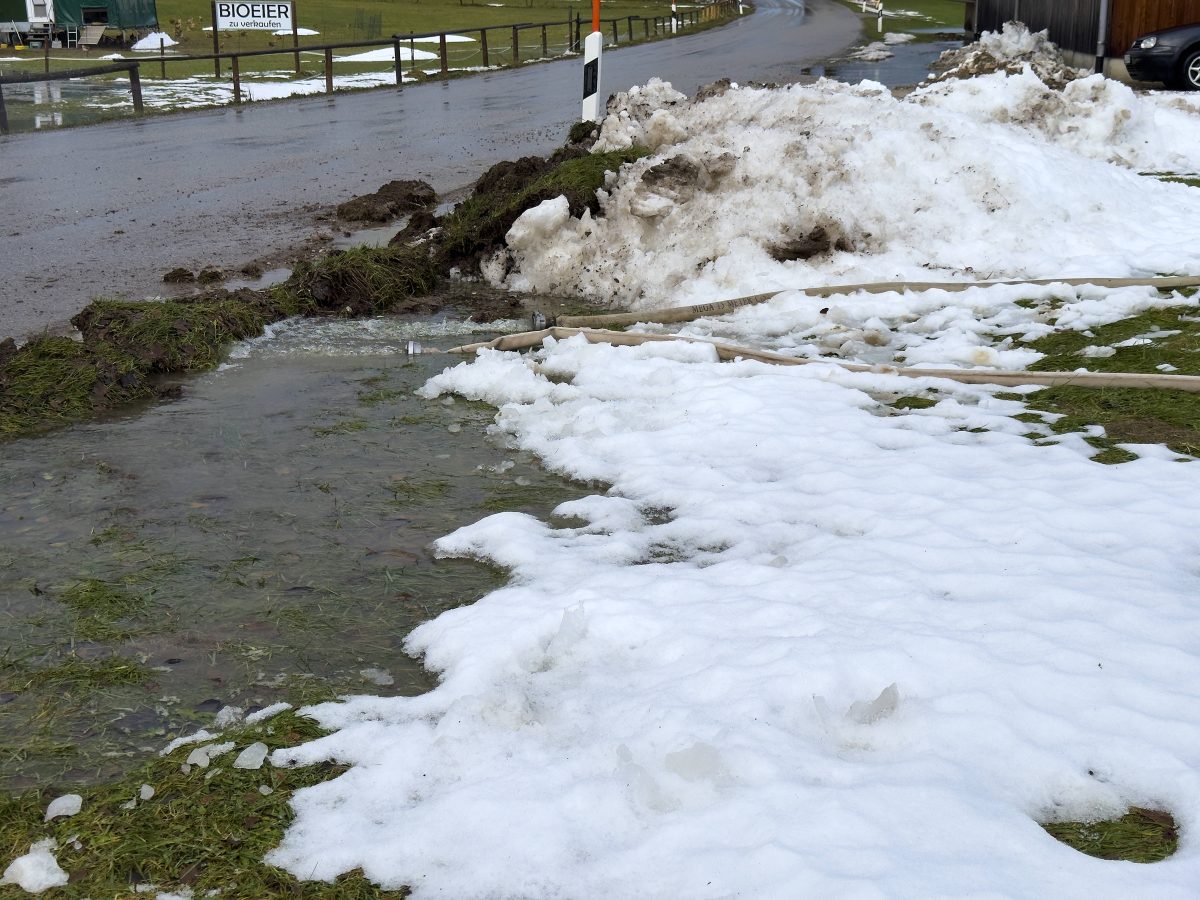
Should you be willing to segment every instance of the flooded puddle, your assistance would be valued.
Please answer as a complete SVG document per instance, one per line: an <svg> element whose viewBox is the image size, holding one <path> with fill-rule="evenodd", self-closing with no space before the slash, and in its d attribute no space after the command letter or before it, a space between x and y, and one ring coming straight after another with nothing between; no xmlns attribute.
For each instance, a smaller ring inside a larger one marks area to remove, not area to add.
<svg viewBox="0 0 1200 900"><path fill-rule="evenodd" d="M174 735L208 725L220 706L259 707L282 700L299 703L347 692L411 694L428 690L435 681L400 648L411 627L500 585L503 575L477 563L432 558L430 541L493 511L517 509L541 515L586 489L548 474L529 456L506 449L485 433L495 410L478 403L420 400L412 391L460 357L404 355L409 340L446 348L469 340L462 322L386 318L283 323L274 337L240 345L222 370L184 382L182 399L0 447L0 647L0 789L19 790L40 782L94 781L119 774Z"/></svg>
<svg viewBox="0 0 1200 900"><path fill-rule="evenodd" d="M964 39L950 36L943 30L927 34L915 29L916 40L908 43L889 45L886 50L893 55L885 59L872 61L850 57L803 70L804 74L816 77L825 77L853 84L865 80L875 81L888 87L896 87L918 84L930 75L933 64L944 51L961 48ZM864 43L880 40L869 28L864 35Z"/></svg>

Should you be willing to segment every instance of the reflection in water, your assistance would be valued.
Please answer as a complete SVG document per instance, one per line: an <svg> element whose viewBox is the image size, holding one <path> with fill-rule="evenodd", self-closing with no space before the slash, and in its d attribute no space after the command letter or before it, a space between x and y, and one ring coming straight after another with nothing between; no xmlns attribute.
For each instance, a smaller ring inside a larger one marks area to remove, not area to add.
<svg viewBox="0 0 1200 900"><path fill-rule="evenodd" d="M175 734L210 722L214 711L227 704L248 708L345 692L416 693L432 687L432 676L401 650L411 627L500 584L500 574L472 561L434 559L430 541L495 510L522 509L541 515L582 489L541 471L530 456L507 449L486 433L495 411L478 403L420 400L412 391L457 357L402 355L408 339L447 346L463 342L462 324L376 318L372 320L284 323L273 337L243 344L223 369L185 383L183 398L114 419L4 444L0 462L0 648L0 788L20 789L43 777L94 779L114 775ZM149 682L106 688L87 679L114 655L143 665ZM98 606L80 605L92 593L109 598ZM380 687L382 670L395 684Z"/></svg>

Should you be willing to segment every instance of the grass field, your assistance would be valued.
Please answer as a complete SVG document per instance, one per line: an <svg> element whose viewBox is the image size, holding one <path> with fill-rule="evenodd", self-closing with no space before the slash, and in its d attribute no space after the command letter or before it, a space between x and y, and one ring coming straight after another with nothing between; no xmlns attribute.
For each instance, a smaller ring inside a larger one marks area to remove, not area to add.
<svg viewBox="0 0 1200 900"><path fill-rule="evenodd" d="M893 32L935 28L959 29L963 27L965 4L959 0L884 0L885 18L883 30ZM848 6L857 11L861 11L863 3L852 0L841 0ZM873 20L875 16L869 13L865 16Z"/></svg>

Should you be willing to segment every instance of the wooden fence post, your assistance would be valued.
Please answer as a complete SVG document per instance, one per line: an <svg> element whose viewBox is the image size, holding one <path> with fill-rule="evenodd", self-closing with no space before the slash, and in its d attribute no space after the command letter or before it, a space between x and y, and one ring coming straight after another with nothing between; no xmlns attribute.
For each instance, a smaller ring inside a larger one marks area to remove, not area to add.
<svg viewBox="0 0 1200 900"><path fill-rule="evenodd" d="M627 17L627 27L628 39L631 43L634 40L633 33L633 15Z"/></svg>
<svg viewBox="0 0 1200 900"><path fill-rule="evenodd" d="M513 57L512 62L512 66L515 67L519 65L520 58L519 55L519 29L515 24L512 28L512 53Z"/></svg>
<svg viewBox="0 0 1200 900"><path fill-rule="evenodd" d="M165 55L165 43L164 39L160 38L160 45L159 49L160 53L160 76L164 81L166 78Z"/></svg>
<svg viewBox="0 0 1200 900"><path fill-rule="evenodd" d="M233 86L233 101L235 105L241 105L240 67L238 54L231 57L231 62Z"/></svg>
<svg viewBox="0 0 1200 900"><path fill-rule="evenodd" d="M488 28L480 28L480 39L482 58L482 64L484 68L490 67L487 37Z"/></svg>
<svg viewBox="0 0 1200 900"><path fill-rule="evenodd" d="M611 21L613 36L613 44L619 44L618 25L618 20L614 19Z"/></svg>
<svg viewBox="0 0 1200 900"><path fill-rule="evenodd" d="M543 58L548 57L548 51L547 28L546 24L542 24L541 29L541 53Z"/></svg>
<svg viewBox="0 0 1200 900"><path fill-rule="evenodd" d="M3 85L0 83L0 134L9 134L9 122L3 94Z"/></svg>
<svg viewBox="0 0 1200 900"><path fill-rule="evenodd" d="M129 68L131 90L135 114L141 115L144 110L139 70L139 63L132 63Z"/></svg>
<svg viewBox="0 0 1200 900"><path fill-rule="evenodd" d="M327 94L333 94L333 63L332 48L327 47L324 52L326 91Z"/></svg>
<svg viewBox="0 0 1200 900"><path fill-rule="evenodd" d="M439 39L440 74L444 77L448 74L448 58L447 37L446 33L440 33Z"/></svg>

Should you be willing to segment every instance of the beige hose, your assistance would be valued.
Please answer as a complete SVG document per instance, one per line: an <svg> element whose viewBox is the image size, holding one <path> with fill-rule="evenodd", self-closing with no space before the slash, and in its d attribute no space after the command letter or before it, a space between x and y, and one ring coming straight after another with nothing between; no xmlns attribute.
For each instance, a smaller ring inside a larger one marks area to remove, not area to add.
<svg viewBox="0 0 1200 900"><path fill-rule="evenodd" d="M797 358L695 337L629 333L587 328L553 327L540 330L507 335L488 341L454 347L445 352L470 354L482 349L515 350L538 345L549 336L559 340L581 334L590 342L629 346L637 346L648 342L680 340L712 346L721 360L749 359L775 365L831 364L850 372L869 372L917 378L939 378L971 384L1023 385L1146 388L1172 389L1200 393L1200 376L1135 373L1071 372L1043 372L922 368L902 368L841 362L836 360Z"/></svg>
<svg viewBox="0 0 1200 900"><path fill-rule="evenodd" d="M1171 276L1150 278L1070 278L977 282L887 282L788 289L692 306L632 312L620 312L582 316L559 316L554 322L559 326L572 327L632 325L638 323L670 324L691 321L702 317L722 315L743 307L766 302L786 291L795 290L810 296L823 297L861 292L872 293L937 290L962 291L970 288L1009 285L1043 286L1052 284L1085 285L1112 288L1136 286L1151 286L1161 290L1200 286L1200 276Z"/></svg>

